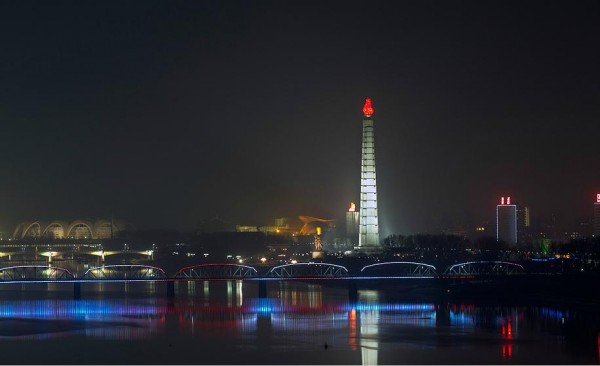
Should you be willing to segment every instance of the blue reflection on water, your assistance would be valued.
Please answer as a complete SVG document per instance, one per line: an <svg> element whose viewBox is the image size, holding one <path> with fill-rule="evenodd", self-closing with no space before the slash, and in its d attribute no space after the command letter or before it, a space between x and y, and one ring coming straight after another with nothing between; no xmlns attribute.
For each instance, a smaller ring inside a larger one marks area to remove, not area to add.
<svg viewBox="0 0 600 366"><path fill-rule="evenodd" d="M345 302L304 302L294 306L278 298L248 298L243 305L234 305L230 302L216 301L209 303L187 299L168 300L158 299L34 300L0 300L0 338L3 342L9 339L41 340L69 336L87 336L104 340L160 339L165 334L179 340L195 337L210 337L226 344L232 340L249 349L259 344L277 349L309 349L316 342L328 341L331 348L361 352L367 363L377 362L380 343L415 344L428 344L432 336L453 326L464 327L461 334L478 335L485 328L484 338L489 342L497 342L502 360L511 360L514 352L518 355L519 347L513 348L513 343L525 347L520 341L520 323L529 325L541 318L546 323L558 324L570 315L575 319L575 313L552 308L483 307L470 304L392 303L374 301L353 303ZM466 338L463 344L469 344L470 338ZM452 338L457 334L450 331Z"/></svg>
<svg viewBox="0 0 600 366"><path fill-rule="evenodd" d="M471 327L476 325L476 321L474 316L462 312L450 310L450 324L453 325L466 326Z"/></svg>
<svg viewBox="0 0 600 366"><path fill-rule="evenodd" d="M99 317L112 315L121 316L141 316L161 313L161 307L155 304L149 305L136 303L134 304L120 301L100 300L80 300L76 301L68 300L25 300L23 301L4 301L0 302L0 316L4 318L9 318L13 317L24 318L83 319L89 317Z"/></svg>
<svg viewBox="0 0 600 366"><path fill-rule="evenodd" d="M543 307L544 308L540 308L540 313L541 315L549 317L553 319L561 319L566 317L568 318L570 314L569 311L564 312L560 310L556 309L549 308Z"/></svg>

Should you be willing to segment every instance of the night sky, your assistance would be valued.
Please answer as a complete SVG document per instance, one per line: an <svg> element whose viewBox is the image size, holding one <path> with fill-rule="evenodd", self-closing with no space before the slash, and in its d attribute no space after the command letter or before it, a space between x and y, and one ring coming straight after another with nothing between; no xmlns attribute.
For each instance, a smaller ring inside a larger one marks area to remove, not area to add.
<svg viewBox="0 0 600 366"><path fill-rule="evenodd" d="M111 217L127 220L140 228L194 229L203 220L217 215L232 224L264 224L278 216L338 217L359 194L361 123L364 98L373 98L381 233L435 232L458 225L469 226L494 217L497 197L504 194L530 207L535 218L555 214L568 224L591 216L594 194L600 190L600 4L596 1L189 1L6 1L0 1L0 229L10 234L20 221Z"/></svg>

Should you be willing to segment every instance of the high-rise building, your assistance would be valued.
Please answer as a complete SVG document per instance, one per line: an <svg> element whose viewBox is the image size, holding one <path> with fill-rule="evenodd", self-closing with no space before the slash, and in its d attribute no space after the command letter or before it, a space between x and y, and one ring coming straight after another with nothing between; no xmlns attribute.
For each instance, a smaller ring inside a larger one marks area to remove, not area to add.
<svg viewBox="0 0 600 366"><path fill-rule="evenodd" d="M531 235L531 226L530 211L529 207L517 205L517 241L521 244L529 243L532 240Z"/></svg>
<svg viewBox="0 0 600 366"><path fill-rule="evenodd" d="M498 241L502 240L503 241L510 245L515 245L517 242L517 208L515 204L511 204L511 197L501 197L500 203L496 208L497 236Z"/></svg>
<svg viewBox="0 0 600 366"><path fill-rule="evenodd" d="M376 175L374 135L374 126L372 116L374 113L370 98L367 98L362 110L364 115L363 124L362 149L361 180L360 205L359 238L359 250L365 252L377 251L380 249L378 219Z"/></svg>
<svg viewBox="0 0 600 366"><path fill-rule="evenodd" d="M356 211L356 207L355 203L351 202L350 207L346 213L346 237L352 237L359 234L359 212Z"/></svg>
<svg viewBox="0 0 600 366"><path fill-rule="evenodd" d="M596 201L594 204L594 236L596 237L600 237L600 193L596 193Z"/></svg>

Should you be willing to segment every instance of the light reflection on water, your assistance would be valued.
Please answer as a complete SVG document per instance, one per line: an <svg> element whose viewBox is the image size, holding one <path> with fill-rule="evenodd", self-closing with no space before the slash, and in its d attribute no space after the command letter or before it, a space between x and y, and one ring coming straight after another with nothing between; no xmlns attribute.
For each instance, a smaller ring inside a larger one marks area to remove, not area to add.
<svg viewBox="0 0 600 366"><path fill-rule="evenodd" d="M210 342L221 358L203 359L206 363L358 363L373 365L383 363L595 363L600 356L600 338L596 312L591 318L570 309L530 306L480 306L473 304L452 304L418 303L384 300L381 291L359 291L359 302L354 304L346 302L344 290L311 284L281 283L272 286L267 299L258 299L256 285L235 281L178 283L176 300L168 300L162 296L165 292L161 285L133 284L95 284L83 291L84 300L70 300L64 288L38 289L25 294L22 286L16 286L13 292L3 290L0 294L0 347L4 346L8 363L22 362L45 363L44 359L24 359L12 353L6 342L19 341L37 345L56 339L85 337L86 342L105 341L134 342L138 340L171 343ZM171 363L199 363L191 351L178 351ZM160 363L149 348L140 363ZM48 291L56 291L64 298L44 298ZM95 292L101 288L110 296L100 296ZM109 358L100 363L123 363ZM131 347L130 352L140 352L138 345ZM318 351L320 359L309 358ZM44 299L34 299L37 294Z"/></svg>

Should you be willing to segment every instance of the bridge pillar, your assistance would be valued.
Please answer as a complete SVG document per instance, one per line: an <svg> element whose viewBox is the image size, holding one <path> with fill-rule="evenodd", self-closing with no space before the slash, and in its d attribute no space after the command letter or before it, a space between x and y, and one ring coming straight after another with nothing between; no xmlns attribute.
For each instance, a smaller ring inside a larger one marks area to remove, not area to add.
<svg viewBox="0 0 600 366"><path fill-rule="evenodd" d="M173 281L168 281L167 284L167 297L170 298L174 298L175 296L175 282Z"/></svg>
<svg viewBox="0 0 600 366"><path fill-rule="evenodd" d="M437 305L436 306L436 325L441 326L449 326L450 324L450 309L448 305L446 304L439 304Z"/></svg>
<svg viewBox="0 0 600 366"><path fill-rule="evenodd" d="M258 283L258 297L261 298L267 298L267 281L263 280L259 280Z"/></svg>
<svg viewBox="0 0 600 366"><path fill-rule="evenodd" d="M81 283L79 282L74 282L74 290L73 297L76 301L77 300L81 299Z"/></svg>
<svg viewBox="0 0 600 366"><path fill-rule="evenodd" d="M356 280L349 280L348 283L348 296L349 302L354 304L358 302L358 284Z"/></svg>

